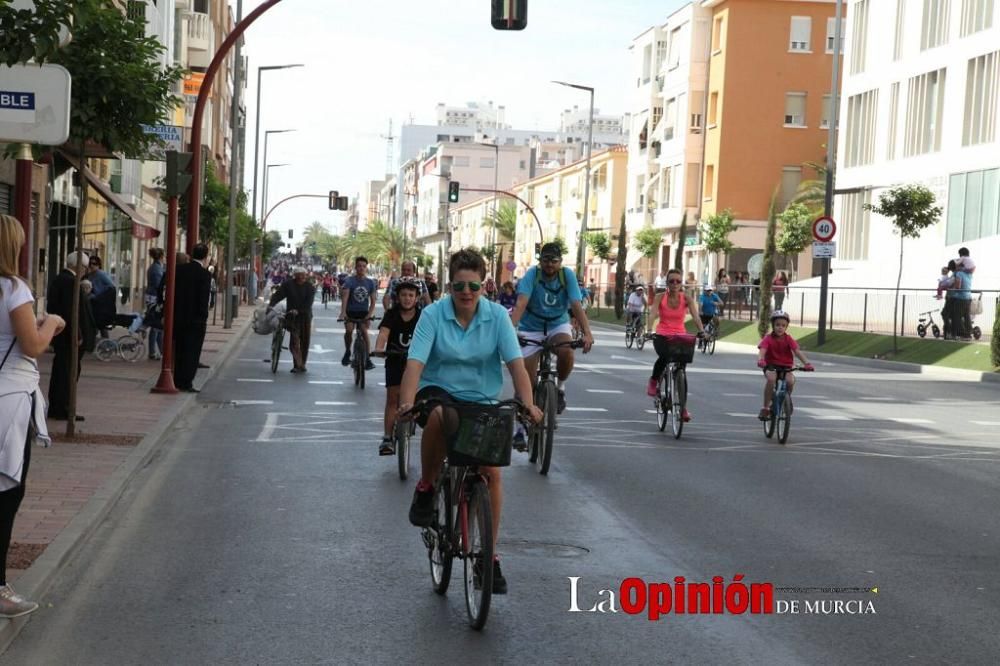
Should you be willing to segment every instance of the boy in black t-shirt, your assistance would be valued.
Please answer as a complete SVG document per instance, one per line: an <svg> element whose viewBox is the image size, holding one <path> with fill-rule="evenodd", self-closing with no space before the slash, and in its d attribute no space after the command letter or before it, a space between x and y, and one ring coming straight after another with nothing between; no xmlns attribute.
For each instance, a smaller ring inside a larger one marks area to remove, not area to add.
<svg viewBox="0 0 1000 666"><path fill-rule="evenodd" d="M385 364L385 380L387 393L384 416L384 434L379 447L379 455L394 455L395 451L392 436L398 406L400 386L406 363L406 354L420 314L416 306L421 291L419 282L415 278L405 277L397 280L395 286L395 306L387 311L381 321L373 355L380 356L387 352Z"/></svg>

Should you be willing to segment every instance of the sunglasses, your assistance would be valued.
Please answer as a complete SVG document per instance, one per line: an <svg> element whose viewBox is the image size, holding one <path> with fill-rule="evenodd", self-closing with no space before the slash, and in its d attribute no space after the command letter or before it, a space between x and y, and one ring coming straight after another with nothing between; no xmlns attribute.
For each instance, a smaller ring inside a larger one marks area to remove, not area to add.
<svg viewBox="0 0 1000 666"><path fill-rule="evenodd" d="M562 260L562 256L542 256L540 259L542 262L557 263Z"/></svg>
<svg viewBox="0 0 1000 666"><path fill-rule="evenodd" d="M469 291L474 293L480 291L482 287L482 283L477 281L459 281L450 283L453 292L464 292L468 286Z"/></svg>
<svg viewBox="0 0 1000 666"><path fill-rule="evenodd" d="M678 279L670 279L672 280L668 280L668 284L681 284L682 282L682 280Z"/></svg>

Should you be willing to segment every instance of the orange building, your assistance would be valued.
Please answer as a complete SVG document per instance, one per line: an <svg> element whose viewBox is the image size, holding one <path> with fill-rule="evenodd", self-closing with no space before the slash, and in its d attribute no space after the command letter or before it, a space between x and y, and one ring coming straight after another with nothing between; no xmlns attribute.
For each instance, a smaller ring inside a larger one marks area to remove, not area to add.
<svg viewBox="0 0 1000 666"><path fill-rule="evenodd" d="M730 255L728 264L731 270L746 270L746 260L763 248L767 215L772 194L777 191L781 211L803 180L817 177L806 162L824 163L828 135L836 5L834 0L702 0L701 6L712 10L707 119L702 194L702 218L731 208L740 228L729 238L740 248Z"/></svg>

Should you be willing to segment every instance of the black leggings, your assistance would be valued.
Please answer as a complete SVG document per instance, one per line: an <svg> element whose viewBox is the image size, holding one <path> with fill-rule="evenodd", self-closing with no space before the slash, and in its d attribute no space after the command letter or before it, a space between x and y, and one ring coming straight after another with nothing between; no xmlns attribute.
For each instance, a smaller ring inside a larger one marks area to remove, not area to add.
<svg viewBox="0 0 1000 666"><path fill-rule="evenodd" d="M670 359L670 344L661 336L657 335L652 338L655 352L656 350L657 356L653 370L652 379L657 380L662 376Z"/></svg>
<svg viewBox="0 0 1000 666"><path fill-rule="evenodd" d="M0 492L0 586L6 585L6 563L12 535L12 529L17 512L25 494L25 485L29 467L31 447L30 443L31 439L30 433L25 443L24 458L21 479L21 483L16 487Z"/></svg>

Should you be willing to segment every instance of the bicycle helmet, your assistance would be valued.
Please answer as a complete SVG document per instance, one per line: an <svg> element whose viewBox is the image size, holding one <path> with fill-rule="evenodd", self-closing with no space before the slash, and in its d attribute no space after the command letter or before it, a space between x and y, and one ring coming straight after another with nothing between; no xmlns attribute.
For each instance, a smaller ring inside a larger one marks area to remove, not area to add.
<svg viewBox="0 0 1000 666"><path fill-rule="evenodd" d="M397 278L394 288L394 293L397 294L403 288L409 288L415 290L419 296L421 290L420 287L420 281L416 278L408 276Z"/></svg>
<svg viewBox="0 0 1000 666"><path fill-rule="evenodd" d="M785 319L786 324L790 323L790 317L785 311L781 310L776 310L771 313L770 319L772 323L777 319Z"/></svg>

